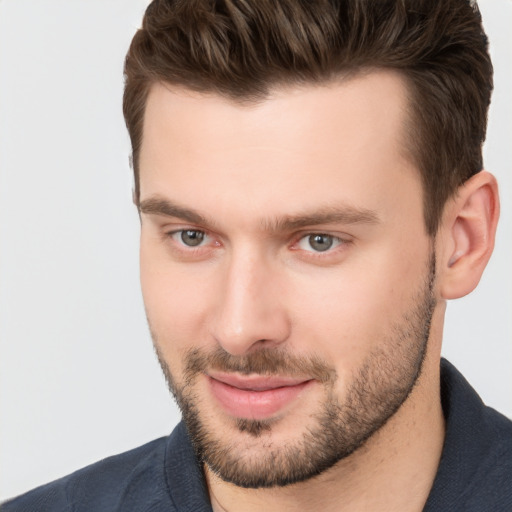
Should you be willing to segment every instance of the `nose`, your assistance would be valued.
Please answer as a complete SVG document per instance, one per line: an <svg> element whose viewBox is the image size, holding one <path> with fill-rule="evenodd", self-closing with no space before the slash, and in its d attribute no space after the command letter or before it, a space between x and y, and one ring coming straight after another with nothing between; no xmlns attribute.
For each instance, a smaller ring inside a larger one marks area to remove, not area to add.
<svg viewBox="0 0 512 512"><path fill-rule="evenodd" d="M216 302L217 306L212 334L216 341L229 353L233 355L244 355L259 347L273 348L286 341L290 333L290 321L285 306L285 296L279 273L279 269L263 258L247 252L232 254L223 274L223 281L220 288L221 293Z"/></svg>

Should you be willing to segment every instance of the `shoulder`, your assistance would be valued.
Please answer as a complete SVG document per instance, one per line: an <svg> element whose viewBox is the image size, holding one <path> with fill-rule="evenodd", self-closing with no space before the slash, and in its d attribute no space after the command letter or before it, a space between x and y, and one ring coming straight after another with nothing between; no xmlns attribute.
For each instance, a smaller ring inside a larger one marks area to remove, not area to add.
<svg viewBox="0 0 512 512"><path fill-rule="evenodd" d="M512 421L490 407L485 407L482 416L482 423L478 431L483 449L475 452L473 458L474 472L467 486L467 493L463 500L472 505L475 510L480 506L483 511L491 502L497 511L507 511L512 510Z"/></svg>
<svg viewBox="0 0 512 512"><path fill-rule="evenodd" d="M425 511L450 510L454 512L479 512L483 510L492 510L498 512L507 512L512 510L512 421L493 409L485 405L475 391L459 372L446 361L442 361L441 393L446 422L446 433L443 451L438 471Z"/></svg>
<svg viewBox="0 0 512 512"><path fill-rule="evenodd" d="M94 510L98 512L116 510L120 509L120 505L129 496L131 502L134 506L143 488L146 499L148 495L157 500L162 498L161 494L167 494L163 469L167 437L163 437L124 453L107 458L48 484L39 487L3 504L1 508L2 512L20 512L37 511L46 512ZM144 507L124 508L122 510L146 510L147 502Z"/></svg>

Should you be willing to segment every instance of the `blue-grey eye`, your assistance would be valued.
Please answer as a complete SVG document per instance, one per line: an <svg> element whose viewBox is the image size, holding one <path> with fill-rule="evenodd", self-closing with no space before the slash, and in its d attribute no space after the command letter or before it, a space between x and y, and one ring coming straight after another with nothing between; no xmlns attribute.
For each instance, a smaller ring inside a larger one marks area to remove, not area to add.
<svg viewBox="0 0 512 512"><path fill-rule="evenodd" d="M184 245L191 247L195 247L201 244L205 237L205 233L201 231L197 230L184 230L180 232L180 238Z"/></svg>
<svg viewBox="0 0 512 512"><path fill-rule="evenodd" d="M311 248L318 252L322 252L326 251L332 247L334 243L334 239L332 236L324 234L313 234L308 236L308 242Z"/></svg>
<svg viewBox="0 0 512 512"><path fill-rule="evenodd" d="M338 237L331 235L323 233L314 233L303 236L298 242L298 246L302 251L317 253L326 252L337 247L338 246L343 243L343 240Z"/></svg>

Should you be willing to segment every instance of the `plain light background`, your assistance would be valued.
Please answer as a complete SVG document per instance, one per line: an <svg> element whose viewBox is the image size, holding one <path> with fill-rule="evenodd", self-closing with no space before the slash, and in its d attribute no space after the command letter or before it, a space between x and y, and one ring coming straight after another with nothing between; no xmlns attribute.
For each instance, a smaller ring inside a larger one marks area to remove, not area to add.
<svg viewBox="0 0 512 512"><path fill-rule="evenodd" d="M170 432L179 418L154 357L144 315L138 280L138 219L131 201L131 172L128 165L129 143L121 113L123 57L148 1L142 0L0 0L0 483L0 500L30 489L111 454L119 453ZM502 215L496 250L477 292L449 305L443 352L463 372L487 403L512 417L512 65L512 0L481 0L480 4L495 64L495 87L485 154L486 167L497 175L502 193Z"/></svg>

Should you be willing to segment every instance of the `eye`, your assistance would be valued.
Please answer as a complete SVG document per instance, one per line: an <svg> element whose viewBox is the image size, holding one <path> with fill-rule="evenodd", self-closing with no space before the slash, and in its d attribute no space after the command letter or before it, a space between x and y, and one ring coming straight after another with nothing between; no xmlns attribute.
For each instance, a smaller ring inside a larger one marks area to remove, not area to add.
<svg viewBox="0 0 512 512"><path fill-rule="evenodd" d="M188 230L183 230L177 231L171 234L172 238L184 245L188 247L197 247L203 244L208 238L204 231L190 229Z"/></svg>
<svg viewBox="0 0 512 512"><path fill-rule="evenodd" d="M303 250L313 252L325 252L343 243L343 241L339 238L331 235L319 233L313 233L315 234L310 234L301 238L298 243L298 247Z"/></svg>

